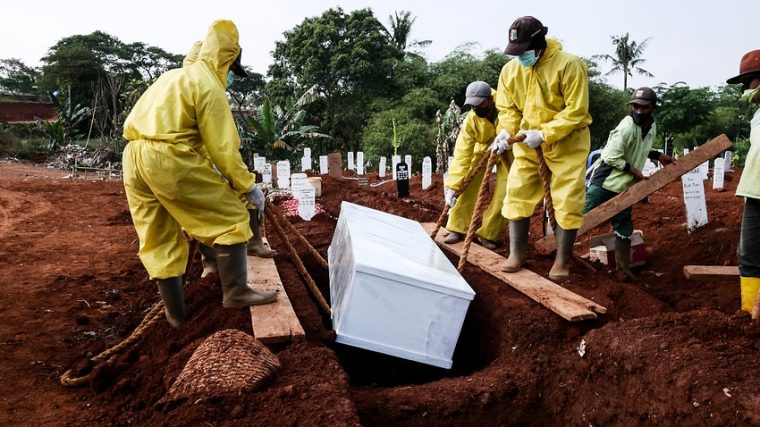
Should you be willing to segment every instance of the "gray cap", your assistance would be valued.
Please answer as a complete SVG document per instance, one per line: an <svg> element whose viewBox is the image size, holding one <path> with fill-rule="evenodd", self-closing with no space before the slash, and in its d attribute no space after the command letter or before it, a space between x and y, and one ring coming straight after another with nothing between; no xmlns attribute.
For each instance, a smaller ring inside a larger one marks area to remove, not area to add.
<svg viewBox="0 0 760 427"><path fill-rule="evenodd" d="M483 102L483 100L490 96L491 96L491 89L487 82L481 81L474 81L468 85L465 95L466 97L464 104L466 106L477 106Z"/></svg>

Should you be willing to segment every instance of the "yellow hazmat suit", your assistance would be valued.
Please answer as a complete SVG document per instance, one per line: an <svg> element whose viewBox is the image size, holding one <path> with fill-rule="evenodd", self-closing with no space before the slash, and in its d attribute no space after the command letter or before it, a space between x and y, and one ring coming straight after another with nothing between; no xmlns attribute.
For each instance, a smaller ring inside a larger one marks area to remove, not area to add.
<svg viewBox="0 0 760 427"><path fill-rule="evenodd" d="M546 162L552 173L551 182L551 192L557 223L565 230L579 229L583 220L582 212L585 201L585 187L584 178L586 161L590 147L590 135L588 127L592 120L588 110L588 79L586 66L580 59L563 51L560 43L547 37L547 48L537 63L531 67L522 67L517 60L509 61L501 71L496 98L496 103L499 113L498 134L503 128L513 136L520 130L541 130L545 140L541 145ZM544 193L539 174L537 154L535 150L521 143L512 145L515 159L510 171L502 214L508 219L514 221L531 216Z"/></svg>
<svg viewBox="0 0 760 427"><path fill-rule="evenodd" d="M495 138L495 126L486 118L481 118L471 111L466 117L456 142L454 152L454 162L450 165L447 178L444 187L458 191L470 170L475 168L483 156L490 154L488 148ZM482 225L477 231L476 235L491 241L497 241L508 223L501 213L506 191L506 183L509 170L503 157L497 162L496 187L490 205L483 215ZM481 170L473 179L468 187L460 196L450 211L446 229L452 232L466 234L469 227L477 199L479 188L484 176L485 171ZM511 155L507 152L504 156Z"/></svg>
<svg viewBox="0 0 760 427"><path fill-rule="evenodd" d="M182 276L188 256L188 245L182 234L182 228L206 246L245 243L251 236L248 212L239 197L254 186L254 175L248 171L239 153L240 140L225 93L228 69L240 52L237 29L232 21L213 22L198 54L198 60L191 65L164 73L138 100L125 122L123 137L129 141L123 153L124 184L132 218L140 241L139 255L151 278L160 279ZM214 171L214 164L224 177ZM208 158L201 154L202 149L206 150Z"/></svg>

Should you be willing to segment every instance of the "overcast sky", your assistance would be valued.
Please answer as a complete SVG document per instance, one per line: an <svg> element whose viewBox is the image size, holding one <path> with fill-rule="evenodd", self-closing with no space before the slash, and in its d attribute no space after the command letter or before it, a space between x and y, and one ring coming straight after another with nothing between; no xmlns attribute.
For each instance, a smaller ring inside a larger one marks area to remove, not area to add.
<svg viewBox="0 0 760 427"><path fill-rule="evenodd" d="M738 63L743 53L760 48L760 2L756 0L661 0L615 1L611 0L455 1L350 0L344 1L310 0L241 1L231 0L214 2L190 0L135 0L118 2L73 0L39 0L31 3L23 1L3 2L0 18L0 59L18 58L28 65L38 66L49 48L64 37L101 30L129 43L138 41L157 46L169 52L184 54L195 40L203 39L210 22L220 18L232 19L238 26L244 51L243 63L261 74L266 74L275 42L283 39L283 32L302 22L304 18L319 15L330 7L341 6L345 12L370 7L381 23L388 26L388 16L395 11L408 10L417 18L410 38L433 41L424 51L429 61L439 61L457 47L469 42L476 42L475 55L492 48L504 49L508 26L517 16L536 15L549 29L549 36L561 40L565 50L583 57L614 52L610 36L629 32L632 39L638 41L650 38L643 67L655 75L654 79L635 75L628 86L654 85L660 82L671 84L682 80L692 87L717 86L738 72ZM622 88L622 75L618 73L607 77L607 82ZM602 64L602 71L609 71L609 65Z"/></svg>

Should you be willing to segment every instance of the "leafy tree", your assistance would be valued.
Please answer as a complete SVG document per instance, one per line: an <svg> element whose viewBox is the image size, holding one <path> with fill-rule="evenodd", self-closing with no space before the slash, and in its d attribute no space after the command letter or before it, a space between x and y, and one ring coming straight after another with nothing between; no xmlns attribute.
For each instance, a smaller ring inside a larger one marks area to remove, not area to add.
<svg viewBox="0 0 760 427"><path fill-rule="evenodd" d="M656 113L659 134L664 137L674 137L675 146L693 148L700 145L713 136L706 133L700 127L710 120L711 115L715 106L714 95L709 88L690 89L684 82L678 82L668 87L662 84L654 88L657 93L661 104Z"/></svg>
<svg viewBox="0 0 760 427"><path fill-rule="evenodd" d="M234 106L241 108L253 105L260 102L262 98L264 89L266 84L263 75L254 72L246 66L248 77L236 77L231 85L227 90Z"/></svg>
<svg viewBox="0 0 760 427"><path fill-rule="evenodd" d="M273 54L274 62L268 71L271 79L267 86L267 93L275 103L281 103L289 88L300 91L314 85L326 96L309 108L321 122L321 127L334 136L338 145L343 149L355 149L370 112L366 108L375 97L387 95L394 67L404 54L389 41L384 28L369 9L357 10L347 14L340 8L326 10L320 17L307 18L302 23L285 33L285 40L277 42Z"/></svg>
<svg viewBox="0 0 760 427"><path fill-rule="evenodd" d="M31 94L37 91L36 81L39 76L39 71L35 68L26 66L23 62L15 58L0 60L0 88L15 94Z"/></svg>
<svg viewBox="0 0 760 427"><path fill-rule="evenodd" d="M506 56L495 50L486 51L482 60L469 52L473 45L468 44L452 52L441 61L430 66L433 80L431 86L441 99L445 100L444 104L453 99L459 106L464 103L464 95L467 85L476 80L482 80L488 83L495 90L498 84L498 79L501 69L508 60Z"/></svg>
<svg viewBox="0 0 760 427"><path fill-rule="evenodd" d="M623 89L628 90L628 78L633 76L633 70L639 74L649 77L654 77L650 72L640 67L645 61L642 57L643 53L647 46L649 38L639 43L633 40L629 40L629 32L624 35L611 36L612 43L615 47L615 51L614 55L605 54L603 55L595 55L594 58L610 61L614 67L604 75L609 75L615 72L623 72Z"/></svg>
<svg viewBox="0 0 760 427"><path fill-rule="evenodd" d="M416 20L416 17L412 17L410 11L403 11L399 12L394 12L394 15L389 15L388 20L391 29L385 29L392 42L400 51L406 51L408 47L416 47L420 48L425 47L431 44L432 40L412 41L410 42L409 38L413 25Z"/></svg>
<svg viewBox="0 0 760 427"><path fill-rule="evenodd" d="M615 128L618 124L629 112L628 102L630 97L626 92L614 88L603 81L600 73L595 62L586 60L588 68L589 82L589 111L593 119L592 123L589 127L591 136L591 149L594 150L602 147L606 144L610 131Z"/></svg>
<svg viewBox="0 0 760 427"><path fill-rule="evenodd" d="M243 134L244 140L249 138L254 141L253 146L246 146L242 149L251 163L254 150L270 158L295 160L295 152L300 151L306 141L325 140L332 139L329 135L317 132L318 126L305 125L306 112L304 108L318 99L320 95L315 84L308 90L295 102L290 98L284 108L277 105L272 105L269 100L265 100L255 117L248 117L245 122L254 130L244 129Z"/></svg>

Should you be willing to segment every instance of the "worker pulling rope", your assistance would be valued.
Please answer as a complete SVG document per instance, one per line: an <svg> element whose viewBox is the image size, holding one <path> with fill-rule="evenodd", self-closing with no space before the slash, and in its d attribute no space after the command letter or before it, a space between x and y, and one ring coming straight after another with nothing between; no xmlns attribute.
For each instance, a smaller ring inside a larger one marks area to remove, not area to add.
<svg viewBox="0 0 760 427"><path fill-rule="evenodd" d="M476 166L476 167L469 171L462 183L460 189L456 191L454 195L455 199L460 197L465 192L472 181L484 167L488 160L488 156L483 156ZM434 239L440 229L446 221L451 206L447 203L445 203L444 207L434 228L430 235L430 237Z"/></svg>

